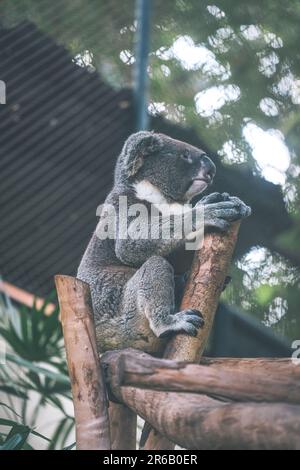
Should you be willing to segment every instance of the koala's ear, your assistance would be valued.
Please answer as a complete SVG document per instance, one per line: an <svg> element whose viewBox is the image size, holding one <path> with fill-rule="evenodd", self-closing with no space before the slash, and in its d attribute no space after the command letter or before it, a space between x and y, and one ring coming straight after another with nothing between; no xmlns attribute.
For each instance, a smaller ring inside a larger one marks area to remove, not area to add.
<svg viewBox="0 0 300 470"><path fill-rule="evenodd" d="M125 143L121 154L123 170L125 170L127 177L133 177L142 166L145 158L146 158L152 154L157 152L161 149L163 144L161 135L146 131L140 131L140 132L133 134L129 137Z"/></svg>

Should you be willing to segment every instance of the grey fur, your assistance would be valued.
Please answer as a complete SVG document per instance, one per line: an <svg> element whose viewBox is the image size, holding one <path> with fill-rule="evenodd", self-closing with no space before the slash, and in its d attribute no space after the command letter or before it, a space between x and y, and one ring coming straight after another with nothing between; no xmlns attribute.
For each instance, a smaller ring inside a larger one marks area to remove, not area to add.
<svg viewBox="0 0 300 470"><path fill-rule="evenodd" d="M193 311L176 312L174 294L174 271L169 258L175 251L184 249L185 240L172 237L168 240L151 238L149 226L149 239L120 239L116 229L116 239L99 239L94 233L79 266L77 277L90 285L93 303L98 347L100 352L115 348L134 347L152 353L160 354L164 348L166 335L180 331L192 335L197 334L197 329L202 326L203 320L199 312ZM141 202L137 197L134 185L142 181L147 181L157 188L169 204L184 203L194 196L201 181L192 181L199 175L211 182L215 173L215 166L204 152L188 144L172 139L165 135L142 131L129 137L125 144L116 164L114 185L105 202L111 204L118 210L120 196L127 196L129 205ZM205 228L211 227L221 230L227 230L230 222L250 215L250 209L240 200L227 194L213 193L203 198L192 210L193 217L199 209L199 205L204 205L204 214ZM99 224L108 224L105 215L101 215ZM148 211L152 210L150 202L143 201ZM196 222L193 222L193 230L197 229ZM119 221L117 216L116 226L118 230ZM174 220L182 215L174 215ZM128 224L132 221L129 217Z"/></svg>

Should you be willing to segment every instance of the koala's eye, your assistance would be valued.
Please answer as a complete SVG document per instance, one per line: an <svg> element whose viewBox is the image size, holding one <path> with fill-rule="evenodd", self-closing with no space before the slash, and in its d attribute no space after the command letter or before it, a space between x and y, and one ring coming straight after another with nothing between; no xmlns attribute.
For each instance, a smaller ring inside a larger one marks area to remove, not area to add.
<svg viewBox="0 0 300 470"><path fill-rule="evenodd" d="M185 153L181 154L181 158L186 161L190 163L192 162L192 160L188 152L183 152Z"/></svg>

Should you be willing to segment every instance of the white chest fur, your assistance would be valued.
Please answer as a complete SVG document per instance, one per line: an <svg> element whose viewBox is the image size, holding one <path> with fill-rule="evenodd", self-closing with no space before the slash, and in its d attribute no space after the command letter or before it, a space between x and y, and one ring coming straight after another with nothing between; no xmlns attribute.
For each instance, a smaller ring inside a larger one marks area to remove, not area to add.
<svg viewBox="0 0 300 470"><path fill-rule="evenodd" d="M169 203L159 189L147 180L143 180L133 185L135 190L137 198L142 201L146 201L152 204L165 216L170 215L182 214L186 210L187 206L179 203Z"/></svg>

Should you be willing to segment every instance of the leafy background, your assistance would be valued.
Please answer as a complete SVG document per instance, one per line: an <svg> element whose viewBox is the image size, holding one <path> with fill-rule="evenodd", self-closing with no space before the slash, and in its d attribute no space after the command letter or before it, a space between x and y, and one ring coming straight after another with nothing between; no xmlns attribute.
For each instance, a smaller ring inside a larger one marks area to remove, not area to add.
<svg viewBox="0 0 300 470"><path fill-rule="evenodd" d="M46 448L55 449L72 448L74 444L74 420L71 400L70 385L66 364L61 327L58 318L58 308L50 315L44 314L50 299L39 309L35 306L31 309L24 307L17 309L13 307L7 298L0 296L0 337L1 345L5 344L5 349L1 347L0 376L0 450L26 450Z"/></svg>

